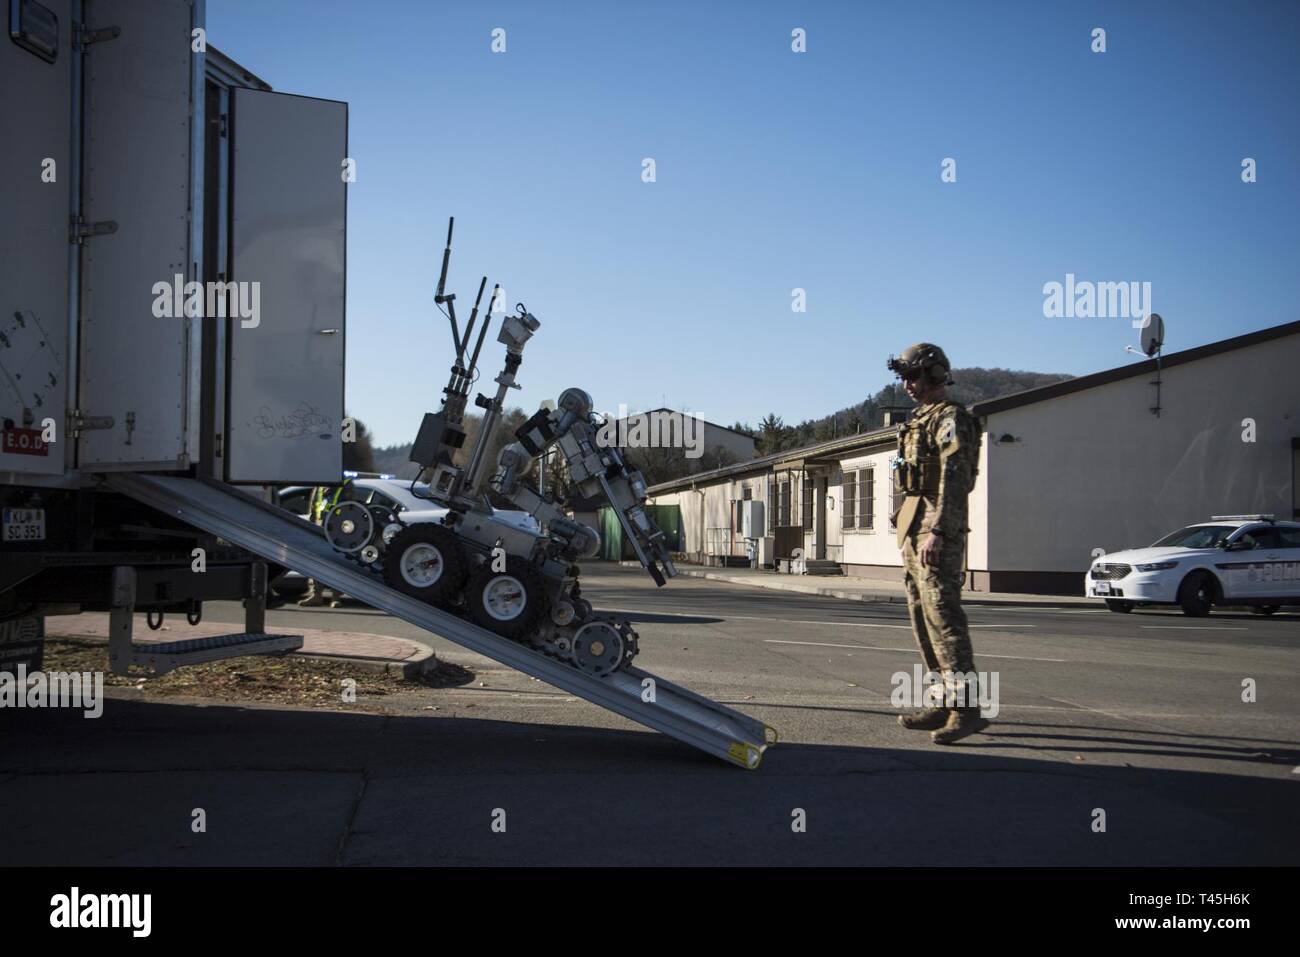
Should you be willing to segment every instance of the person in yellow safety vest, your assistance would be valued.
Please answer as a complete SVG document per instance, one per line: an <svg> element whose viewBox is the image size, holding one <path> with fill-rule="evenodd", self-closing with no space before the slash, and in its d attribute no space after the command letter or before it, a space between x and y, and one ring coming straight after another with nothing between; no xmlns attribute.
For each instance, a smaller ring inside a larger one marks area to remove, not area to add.
<svg viewBox="0 0 1300 957"><path fill-rule="evenodd" d="M322 486L314 487L309 498L309 515L315 524L322 525L326 516L338 503L348 482L334 487ZM328 604L332 608L339 607L340 603L338 594L327 588L319 585L314 578L309 578L307 594L297 605L305 607L316 607ZM329 598L324 597L326 592L330 594Z"/></svg>
<svg viewBox="0 0 1300 957"><path fill-rule="evenodd" d="M320 486L313 488L309 502L309 508L313 523L320 525L323 524L325 515L336 506L347 483L333 488L332 493L330 487Z"/></svg>

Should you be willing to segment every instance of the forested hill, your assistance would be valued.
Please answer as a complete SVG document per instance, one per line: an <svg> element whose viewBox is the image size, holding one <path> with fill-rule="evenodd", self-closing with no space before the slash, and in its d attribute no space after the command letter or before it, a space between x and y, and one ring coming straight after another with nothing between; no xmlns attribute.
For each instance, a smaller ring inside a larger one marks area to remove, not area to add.
<svg viewBox="0 0 1300 957"><path fill-rule="evenodd" d="M767 454L878 428L883 425L885 412L890 409L906 409L913 405L899 383L883 388L861 402L821 418L807 420L788 426L777 412L770 412L755 426L739 422L731 427L756 435L759 454ZM975 403L1068 379L1069 375L997 368L969 367L952 370L954 384L947 389L948 398L967 406Z"/></svg>

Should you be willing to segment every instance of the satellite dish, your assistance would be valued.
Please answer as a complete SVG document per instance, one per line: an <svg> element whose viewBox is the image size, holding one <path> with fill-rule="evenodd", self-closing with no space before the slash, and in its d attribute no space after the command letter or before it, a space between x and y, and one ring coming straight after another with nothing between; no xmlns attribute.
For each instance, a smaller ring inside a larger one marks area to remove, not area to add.
<svg viewBox="0 0 1300 957"><path fill-rule="evenodd" d="M1151 312L1141 330L1140 342L1143 353L1149 358L1159 353L1163 345L1165 334L1163 319L1157 314Z"/></svg>

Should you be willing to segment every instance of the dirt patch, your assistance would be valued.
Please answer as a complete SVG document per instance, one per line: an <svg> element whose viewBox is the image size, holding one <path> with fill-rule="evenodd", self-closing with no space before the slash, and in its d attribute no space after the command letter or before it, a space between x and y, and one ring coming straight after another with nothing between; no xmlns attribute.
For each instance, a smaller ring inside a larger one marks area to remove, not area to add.
<svg viewBox="0 0 1300 957"><path fill-rule="evenodd" d="M160 677L119 676L108 672L107 645L102 641L72 637L46 638L42 670L76 672L103 671L106 687L135 688L147 698L189 697L219 699L225 701L256 701L306 707L336 708L345 703L343 697L348 678L355 682L355 707L381 707L384 696L408 694L424 688L449 688L472 682L475 674L462 667L441 661L429 673L411 678L368 671L346 662L304 658L293 655L267 655L245 656L184 667Z"/></svg>

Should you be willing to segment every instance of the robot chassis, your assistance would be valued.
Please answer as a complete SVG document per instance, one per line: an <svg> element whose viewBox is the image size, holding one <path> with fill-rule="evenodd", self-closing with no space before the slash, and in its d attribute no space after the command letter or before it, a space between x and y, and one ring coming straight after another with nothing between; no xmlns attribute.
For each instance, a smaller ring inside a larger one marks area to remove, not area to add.
<svg viewBox="0 0 1300 957"><path fill-rule="evenodd" d="M342 502L325 517L324 530L330 545L379 573L391 587L563 661L587 673L601 677L628 665L638 652L638 636L626 620L596 613L581 595L576 560L596 555L600 545L599 532L568 517L555 502L527 481L539 458L555 447L565 458L572 483L586 496L601 496L611 505L638 559L660 587L676 573L662 532L645 514L646 485L640 472L630 467L619 450L596 441L604 420L593 412L591 396L577 388L566 389L555 404L546 403L515 432L515 439L500 451L493 475L484 471L484 459L509 390L521 388L515 381L524 347L541 324L521 303L504 319L497 338L507 349L495 396L476 395L475 404L486 411L475 443L463 470L452 460L465 441L464 412L491 314L485 315L472 355L465 356L488 279L484 277L462 338L455 317L454 294L444 296L454 219L450 222L435 303L443 307L452 328L455 358L439 412L425 414L410 457L429 477L427 493L411 491L448 510L441 522L404 523L401 514L358 502ZM532 530L498 513L487 498L487 487L536 519L540 529ZM488 302L496 303L499 285Z"/></svg>

